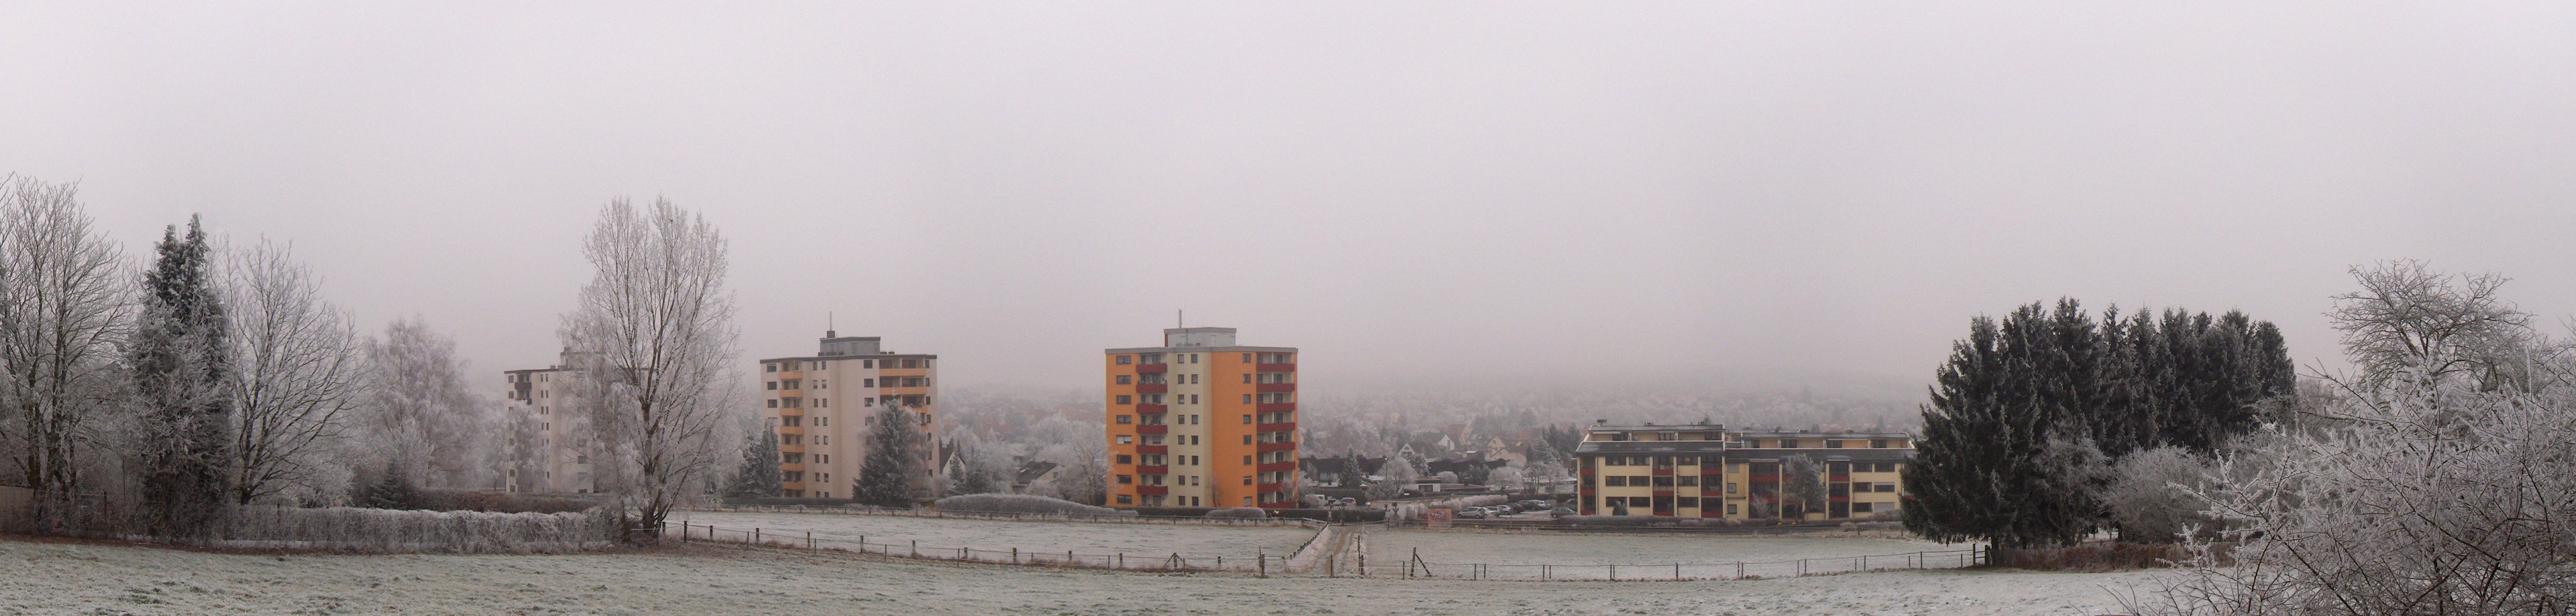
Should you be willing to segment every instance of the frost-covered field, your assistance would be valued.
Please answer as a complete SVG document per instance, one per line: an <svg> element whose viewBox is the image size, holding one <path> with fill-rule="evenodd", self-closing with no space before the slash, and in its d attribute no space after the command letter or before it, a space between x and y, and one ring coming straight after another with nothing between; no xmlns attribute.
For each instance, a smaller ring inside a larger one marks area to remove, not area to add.
<svg viewBox="0 0 2576 616"><path fill-rule="evenodd" d="M1372 578L1391 571L1401 576L1401 564L1417 552L1424 561L1435 563L1432 574L1465 575L1462 565L1485 564L1483 575L1506 578L1605 579L1611 572L1604 565L1620 565L1621 579L1673 577L1681 563L1680 575L1693 578L1733 578L1738 570L1731 563L1746 562L1743 574L1777 578L1798 573L1798 559L1807 559L1808 572L1840 572L1863 568L1902 568L1918 566L1911 556L1888 556L1862 561L1856 557L1927 553L1920 566L1951 567L1967 564L1964 544L1943 544L1903 539L1750 535L1634 534L1381 529L1366 533ZM1542 574L1540 564L1555 566Z"/></svg>
<svg viewBox="0 0 2576 616"><path fill-rule="evenodd" d="M1501 614L2099 614L2117 611L2111 590L2145 586L2159 573L2070 574L1967 571L1909 571L1750 581L1661 583L1405 581L1127 573L904 560L779 550L753 550L699 546L649 553L528 555L265 556L205 553L103 544L33 543L0 537L0 614L988 614Z"/></svg>
<svg viewBox="0 0 2576 616"><path fill-rule="evenodd" d="M1188 557L1217 556L1247 560L1259 553L1284 558L1315 536L1316 530L1297 526L1250 527L993 520L812 513L730 513L688 512L673 515L697 526L713 525L723 530L723 538L738 538L734 530L762 529L764 536L774 534L799 538L808 530L818 539L858 541L862 534L871 545L890 543L901 546L917 540L925 549L969 547L981 550L1020 550L1060 554L1070 549L1084 555L1125 553L1136 557L1169 555L1176 552Z"/></svg>

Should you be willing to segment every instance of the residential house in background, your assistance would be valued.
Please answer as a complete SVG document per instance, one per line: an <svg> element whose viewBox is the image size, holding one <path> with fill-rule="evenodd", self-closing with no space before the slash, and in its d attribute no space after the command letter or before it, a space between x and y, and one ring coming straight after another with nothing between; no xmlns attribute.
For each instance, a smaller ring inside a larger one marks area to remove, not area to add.
<svg viewBox="0 0 2576 616"><path fill-rule="evenodd" d="M1901 432L1730 430L1721 424L1617 425L1598 423L1589 427L1577 450L1580 508L1584 515L1639 515L1747 519L1832 520L1897 512L1904 492L1899 472L1914 454L1912 436ZM1783 461L1796 455L1814 461L1828 496L1822 510L1807 511L1797 504L1783 501L1784 487L1796 479L1783 476Z"/></svg>
<svg viewBox="0 0 2576 616"><path fill-rule="evenodd" d="M760 409L764 428L778 433L783 496L807 498L849 498L871 444L880 412L890 405L903 409L901 428L920 431L920 457L935 490L939 466L936 386L937 355L900 354L882 350L880 337L841 337L827 330L815 355L760 359Z"/></svg>
<svg viewBox="0 0 2576 616"><path fill-rule="evenodd" d="M1111 507L1295 507L1298 499L1297 348L1237 345L1233 327L1166 328L1163 346L1104 350L1104 408L1108 463L1107 491Z"/></svg>

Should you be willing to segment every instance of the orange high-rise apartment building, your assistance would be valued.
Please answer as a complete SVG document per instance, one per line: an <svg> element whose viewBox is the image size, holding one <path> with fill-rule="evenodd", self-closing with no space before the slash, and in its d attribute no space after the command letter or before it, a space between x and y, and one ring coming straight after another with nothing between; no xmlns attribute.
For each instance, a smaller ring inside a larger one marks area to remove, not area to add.
<svg viewBox="0 0 2576 616"><path fill-rule="evenodd" d="M843 337L827 330L816 355L760 359L763 427L778 434L783 496L809 498L851 498L881 412L892 406L903 410L904 428L920 430L922 465L933 472L932 486L936 485L935 445L939 431L936 422L936 354L898 354L882 350L879 336Z"/></svg>
<svg viewBox="0 0 2576 616"><path fill-rule="evenodd" d="M1114 507L1294 507L1297 493L1296 348L1237 346L1234 328L1194 327L1165 329L1163 347L1105 349L1105 403L1109 461L1108 504Z"/></svg>

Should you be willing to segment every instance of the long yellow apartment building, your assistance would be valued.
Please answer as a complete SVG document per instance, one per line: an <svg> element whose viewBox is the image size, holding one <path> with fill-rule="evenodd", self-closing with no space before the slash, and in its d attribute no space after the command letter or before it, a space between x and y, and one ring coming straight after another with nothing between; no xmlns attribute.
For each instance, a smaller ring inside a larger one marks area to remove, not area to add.
<svg viewBox="0 0 2576 616"><path fill-rule="evenodd" d="M1824 520L1859 518L1898 511L1904 492L1899 472L1914 454L1912 436L1901 432L1854 432L1730 430L1721 424L1619 425L1595 423L1577 448L1580 512L1585 515L1623 515L1751 519ZM1784 498L1784 489L1793 478L1783 475L1783 465L1789 457L1804 457L1814 463L1828 495L1824 507L1812 510Z"/></svg>

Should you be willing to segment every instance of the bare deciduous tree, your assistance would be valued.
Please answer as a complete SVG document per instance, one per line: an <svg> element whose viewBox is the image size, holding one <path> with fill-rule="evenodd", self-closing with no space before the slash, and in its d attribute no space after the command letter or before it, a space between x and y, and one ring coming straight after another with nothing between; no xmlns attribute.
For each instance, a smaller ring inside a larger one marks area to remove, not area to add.
<svg viewBox="0 0 2576 616"><path fill-rule="evenodd" d="M292 260L288 246L263 240L246 250L228 251L223 290L231 334L227 340L232 367L227 384L235 409L232 494L238 505L272 497L298 501L323 500L344 491L349 476L337 449L346 430L360 372L356 335L347 314L321 297L317 277L305 266Z"/></svg>
<svg viewBox="0 0 2576 616"><path fill-rule="evenodd" d="M0 422L0 442L24 447L23 455L11 457L38 498L38 520L49 528L65 524L69 499L83 484L74 469L77 451L110 404L111 391L121 382L117 346L131 325L132 305L119 250L98 231L75 198L76 188L11 175L0 179L0 370L5 370L6 382L0 384L0 410L10 421Z"/></svg>
<svg viewBox="0 0 2576 616"><path fill-rule="evenodd" d="M619 517L633 516L624 540L641 543L657 540L655 529L681 501L706 495L706 484L721 476L734 439L727 434L732 413L739 412L729 366L737 355L732 296L727 289L727 245L716 229L702 218L662 198L641 209L621 198L607 203L585 244L585 254L597 270L594 279L581 290L579 307L565 317L560 333L564 343L594 364L579 372L596 436L592 457L601 486L619 499Z"/></svg>

